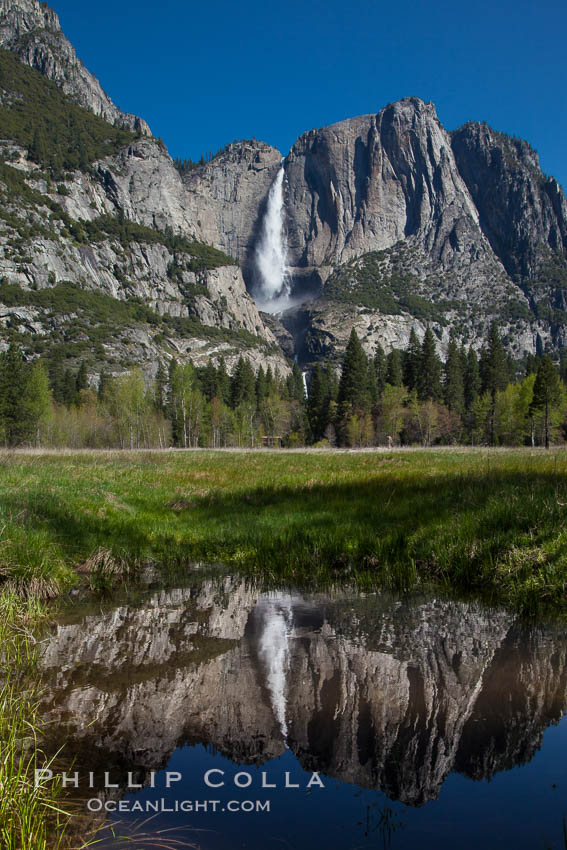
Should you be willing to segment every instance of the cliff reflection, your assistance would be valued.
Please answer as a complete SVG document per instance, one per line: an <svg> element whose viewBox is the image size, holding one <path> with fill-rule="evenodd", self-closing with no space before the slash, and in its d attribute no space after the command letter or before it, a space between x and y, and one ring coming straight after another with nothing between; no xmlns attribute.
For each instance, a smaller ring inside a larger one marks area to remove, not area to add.
<svg viewBox="0 0 567 850"><path fill-rule="evenodd" d="M42 667L49 689L44 712L55 728L65 727L73 753L96 753L127 765L140 776L164 766L175 748L187 742L208 744L238 763L263 763L290 748L306 770L317 770L343 781L386 791L393 798L416 806L436 797L451 770L480 779L532 758L547 725L559 719L567 703L567 641L562 631L551 627L522 628L508 612L488 610L478 604L426 599L404 603L377 595L314 595L266 594L239 579L226 578L220 581L207 580L178 590L156 592L138 606L122 605L111 611L60 620L43 646Z"/></svg>

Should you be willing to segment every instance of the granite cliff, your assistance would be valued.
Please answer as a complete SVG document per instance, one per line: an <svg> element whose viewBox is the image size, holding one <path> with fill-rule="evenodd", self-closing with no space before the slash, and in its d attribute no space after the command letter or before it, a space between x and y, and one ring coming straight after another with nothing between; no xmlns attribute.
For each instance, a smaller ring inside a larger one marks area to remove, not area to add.
<svg viewBox="0 0 567 850"><path fill-rule="evenodd" d="M439 122L434 105L410 96L379 111L302 134L284 159L277 149L256 140L231 143L209 161L181 173L142 120L119 111L85 67L62 32L56 12L36 0L0 0L1 109L7 128L1 146L2 230L0 234L0 271L6 283L0 301L3 346L16 333L32 352L53 336L53 324L37 294L64 284L129 303L135 300L153 311L152 317L101 335L92 365L111 359L116 369L140 362L151 372L158 359L190 356L202 361L221 352L230 364L245 350L254 361L287 371L285 356L293 355L306 366L320 359L337 361L353 326L367 349L406 347L412 327L421 337L429 323L443 352L452 329L463 344L481 347L489 324L497 318L509 350L518 357L535 350L556 353L567 345L567 202L559 184L542 173L536 152L525 142L497 132L483 124L469 124L449 134ZM283 162L284 220L289 280L294 307L275 319L261 316L252 298L259 288L256 253L269 190ZM57 114L74 109L75 153L69 162L61 158L54 138L41 138L42 111L47 103ZM54 321L63 337L74 332L75 312L60 308ZM199 264L189 245L208 245L220 251ZM24 130L16 118L33 105L35 132ZM89 335L78 333L84 349Z"/></svg>
<svg viewBox="0 0 567 850"><path fill-rule="evenodd" d="M510 349L518 356L546 347L554 352L566 344L565 284L567 269L567 201L557 181L542 174L537 156L528 144L493 131L485 125L469 125L451 134L441 126L433 104L407 97L373 113L301 135L284 160L285 226L292 293L302 305L281 317L294 336L300 363L337 355L354 325L369 352L379 342L386 348L406 346L413 327L421 337L427 324L432 324L443 350L452 327L464 342L479 347L491 322L498 318ZM211 241L243 260L247 285L253 291L256 284L253 263L258 217L266 200L268 177L275 177L280 154L263 146L272 167L265 169L265 181L246 179L246 197L234 195L235 167L243 178L251 169L252 145L246 159L231 145L231 171L228 179L226 157L222 156L192 174L190 186L195 193L211 197L206 213L216 224L207 231ZM230 238L221 236L229 207L230 211ZM243 209L252 210L252 216L238 217Z"/></svg>

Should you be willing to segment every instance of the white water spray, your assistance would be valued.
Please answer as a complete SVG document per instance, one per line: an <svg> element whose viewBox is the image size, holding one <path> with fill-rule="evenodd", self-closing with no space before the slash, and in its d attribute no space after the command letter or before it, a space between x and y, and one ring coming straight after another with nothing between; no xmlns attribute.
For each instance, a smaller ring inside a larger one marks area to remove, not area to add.
<svg viewBox="0 0 567 850"><path fill-rule="evenodd" d="M283 164L269 190L266 212L263 220L261 235L256 251L256 265L260 278L260 290L258 294L258 299L261 307L267 312L277 312L289 306L289 285L287 271L287 250L284 226L284 194L283 185L285 172Z"/></svg>
<svg viewBox="0 0 567 850"><path fill-rule="evenodd" d="M262 601L262 614L263 626L259 641L259 656L266 673L266 684L269 692L275 717L279 725L286 747L287 743L288 730L286 717L287 697L287 675L290 657L290 648L289 644L292 612L291 597L278 594L269 594Z"/></svg>

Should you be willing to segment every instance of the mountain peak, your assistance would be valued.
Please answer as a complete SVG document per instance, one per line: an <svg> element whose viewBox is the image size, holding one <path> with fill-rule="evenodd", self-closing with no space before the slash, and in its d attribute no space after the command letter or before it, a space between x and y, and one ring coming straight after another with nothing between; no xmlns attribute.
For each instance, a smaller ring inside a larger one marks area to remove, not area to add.
<svg viewBox="0 0 567 850"><path fill-rule="evenodd" d="M42 29L60 32L61 28L58 16L46 3L41 3L36 0L0 0L0 32L10 28L19 36L32 31Z"/></svg>
<svg viewBox="0 0 567 850"><path fill-rule="evenodd" d="M152 135L146 123L136 116L121 111L103 90L98 80L89 72L78 58L73 47L62 31L57 14L45 3L41 3L36 0L0 0L0 47L15 53L20 60L53 81L68 95L78 103L111 123L117 122L148 135Z"/></svg>

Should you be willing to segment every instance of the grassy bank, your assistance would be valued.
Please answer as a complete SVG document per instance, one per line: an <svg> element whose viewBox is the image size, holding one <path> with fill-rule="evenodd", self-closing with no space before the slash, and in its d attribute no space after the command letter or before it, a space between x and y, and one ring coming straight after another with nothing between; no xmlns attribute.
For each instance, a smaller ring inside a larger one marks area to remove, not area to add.
<svg viewBox="0 0 567 850"><path fill-rule="evenodd" d="M32 598L23 601L7 591L0 594L0 846L5 850L59 850L70 846L66 840L70 818L61 811L57 800L59 790L53 785L49 787L35 784L35 768L45 767L45 759L41 751L41 723L38 713L39 694L36 683L36 643L33 632L46 615L38 601Z"/></svg>
<svg viewBox="0 0 567 850"><path fill-rule="evenodd" d="M341 577L375 581L395 590L433 583L475 593L531 611L541 605L563 607L567 604L567 452L453 450L338 453L219 452L4 454L0 469L0 564L4 577L16 591L29 587L48 596L67 584L76 570L90 566L91 580L103 584L115 569L152 559L170 563L187 559L219 561L297 582Z"/></svg>

